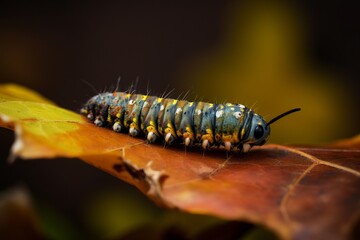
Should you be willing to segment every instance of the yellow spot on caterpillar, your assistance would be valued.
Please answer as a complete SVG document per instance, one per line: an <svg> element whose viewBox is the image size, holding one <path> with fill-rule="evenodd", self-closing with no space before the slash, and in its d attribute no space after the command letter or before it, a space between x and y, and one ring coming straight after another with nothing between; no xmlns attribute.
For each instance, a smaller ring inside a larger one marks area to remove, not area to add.
<svg viewBox="0 0 360 240"><path fill-rule="evenodd" d="M176 131L177 136L181 137L182 135L181 131L179 130Z"/></svg>
<svg viewBox="0 0 360 240"><path fill-rule="evenodd" d="M209 141L212 145L213 141L213 137L209 135L205 134L207 135L203 135L202 137L202 141L207 140L208 140L208 143Z"/></svg>
<svg viewBox="0 0 360 240"><path fill-rule="evenodd" d="M159 134L156 129L152 126L149 126L146 128L147 132L152 132L157 136L159 136Z"/></svg>
<svg viewBox="0 0 360 240"><path fill-rule="evenodd" d="M147 96L145 95L143 95L142 100L146 100L147 98Z"/></svg>
<svg viewBox="0 0 360 240"><path fill-rule="evenodd" d="M189 138L193 140L194 140L194 134L191 128L192 127L187 127L186 126L185 131L183 135L183 138Z"/></svg>
<svg viewBox="0 0 360 240"><path fill-rule="evenodd" d="M120 118L120 113L119 111L116 115L117 118Z"/></svg>
<svg viewBox="0 0 360 240"><path fill-rule="evenodd" d="M137 129L137 124L135 123L131 123L130 126L130 128L134 128Z"/></svg>
<svg viewBox="0 0 360 240"><path fill-rule="evenodd" d="M224 135L223 133L222 138L223 142L231 142L232 144L233 138L232 140L232 135Z"/></svg>
<svg viewBox="0 0 360 240"><path fill-rule="evenodd" d="M107 121L110 123L112 123L111 115L109 114L107 117Z"/></svg>
<svg viewBox="0 0 360 240"><path fill-rule="evenodd" d="M238 136L238 132L233 132L233 137L232 135L233 143L238 143L239 141Z"/></svg>
<svg viewBox="0 0 360 240"><path fill-rule="evenodd" d="M164 99L162 98L158 98L157 101L159 103Z"/></svg>
<svg viewBox="0 0 360 240"><path fill-rule="evenodd" d="M209 128L210 129L206 129L206 133L208 134L205 134L202 136L202 140L207 140L212 144L214 142L214 138L212 130Z"/></svg>
<svg viewBox="0 0 360 240"><path fill-rule="evenodd" d="M244 127L241 131L241 138L242 140L245 134L245 130Z"/></svg>
<svg viewBox="0 0 360 240"><path fill-rule="evenodd" d="M175 131L175 130L172 125L171 123L167 123L167 128L165 129L165 133L171 133L171 135L176 136Z"/></svg>

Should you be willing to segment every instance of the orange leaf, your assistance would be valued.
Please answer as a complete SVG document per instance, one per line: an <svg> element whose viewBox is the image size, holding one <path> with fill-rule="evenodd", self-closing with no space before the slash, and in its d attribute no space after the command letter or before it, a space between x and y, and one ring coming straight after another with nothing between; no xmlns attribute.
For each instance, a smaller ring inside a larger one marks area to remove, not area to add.
<svg viewBox="0 0 360 240"><path fill-rule="evenodd" d="M0 86L0 125L16 129L16 139L12 149L12 156L26 159L37 158L76 157L138 187L144 193L159 204L191 213L214 215L224 219L242 220L265 225L274 230L285 239L341 239L349 237L359 219L360 213L360 150L359 137L327 146L317 147L289 147L277 145L268 145L256 148L248 154L225 157L225 153L221 151L202 152L199 148L188 149L185 153L183 146L164 147L156 144L148 144L141 138L133 138L125 134L118 134L108 129L96 127L78 114L56 107L43 98L17 98L15 94L6 95Z"/></svg>

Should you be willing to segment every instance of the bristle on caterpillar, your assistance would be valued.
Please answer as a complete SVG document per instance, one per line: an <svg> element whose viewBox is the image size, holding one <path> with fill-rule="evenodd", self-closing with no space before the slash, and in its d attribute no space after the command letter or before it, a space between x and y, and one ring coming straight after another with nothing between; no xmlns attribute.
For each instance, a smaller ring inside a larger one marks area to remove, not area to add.
<svg viewBox="0 0 360 240"><path fill-rule="evenodd" d="M265 143L270 133L270 124L289 114L300 110L300 108L296 108L279 115L271 120L267 123L262 117L249 108L241 104L234 104L230 103L222 104L217 104L205 102L192 102L167 98L137 94L131 94L123 92L108 92L99 94L88 100L81 110L81 113L100 127L108 127L117 132L128 132L131 136L135 137L143 134L149 143L153 143L162 139L168 144L179 142L187 146L200 145L203 149L207 149L213 146L223 146L228 152L238 148L241 152L246 152L250 151L251 147L256 145L260 146Z"/></svg>

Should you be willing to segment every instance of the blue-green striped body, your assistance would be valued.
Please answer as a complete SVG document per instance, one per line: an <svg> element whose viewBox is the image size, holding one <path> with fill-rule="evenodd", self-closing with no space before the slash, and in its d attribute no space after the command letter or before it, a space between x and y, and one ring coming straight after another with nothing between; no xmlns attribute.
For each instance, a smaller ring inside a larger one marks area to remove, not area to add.
<svg viewBox="0 0 360 240"><path fill-rule="evenodd" d="M128 132L133 136L144 135L150 143L163 139L170 144L174 142L182 142L187 146L200 144L205 149L212 146L224 146L229 151L236 147L245 152L249 150L252 145L262 145L269 134L270 130L263 118L255 113L250 109L240 104L216 104L204 102L192 102L167 98L162 98L138 94L129 94L122 92L115 92L113 93L101 93L91 98L84 106L81 111L85 115L98 126L105 127L110 127L117 132ZM262 128L264 135L255 134L255 128ZM254 134L257 135L255 139Z"/></svg>

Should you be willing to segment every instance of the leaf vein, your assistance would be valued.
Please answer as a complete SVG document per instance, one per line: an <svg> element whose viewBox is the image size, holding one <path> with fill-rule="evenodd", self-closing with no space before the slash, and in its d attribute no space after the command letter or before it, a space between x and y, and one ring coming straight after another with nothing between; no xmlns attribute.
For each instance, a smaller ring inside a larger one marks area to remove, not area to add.
<svg viewBox="0 0 360 240"><path fill-rule="evenodd" d="M315 163L324 165L338 169L348 172L358 177L360 177L360 172L356 170L343 166L333 163L322 160L314 156L304 152L303 151L292 148L274 144L270 144L265 148L276 148L282 150L288 151L303 157Z"/></svg>

